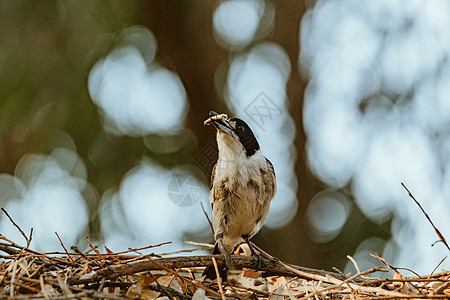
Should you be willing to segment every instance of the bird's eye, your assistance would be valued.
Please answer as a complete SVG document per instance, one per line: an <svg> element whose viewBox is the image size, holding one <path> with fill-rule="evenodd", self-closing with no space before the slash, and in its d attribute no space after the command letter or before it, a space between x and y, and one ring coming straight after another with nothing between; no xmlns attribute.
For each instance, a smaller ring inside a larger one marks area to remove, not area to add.
<svg viewBox="0 0 450 300"><path fill-rule="evenodd" d="M240 131L243 131L244 129L245 128L241 125L240 125L236 128Z"/></svg>

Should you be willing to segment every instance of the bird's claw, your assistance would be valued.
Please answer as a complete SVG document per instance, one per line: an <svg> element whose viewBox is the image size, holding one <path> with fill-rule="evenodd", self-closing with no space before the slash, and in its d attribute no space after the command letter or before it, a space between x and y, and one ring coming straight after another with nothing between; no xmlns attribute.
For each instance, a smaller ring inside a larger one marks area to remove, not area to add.
<svg viewBox="0 0 450 300"><path fill-rule="evenodd" d="M253 253L252 256L255 260L257 264L258 269L261 269L262 265L262 259L261 255L257 254L258 253Z"/></svg>
<svg viewBox="0 0 450 300"><path fill-rule="evenodd" d="M232 264L231 263L231 257L230 253L226 252L224 255L224 259L226 268L230 269L228 268L230 268Z"/></svg>
<svg viewBox="0 0 450 300"><path fill-rule="evenodd" d="M244 239L247 244L248 245L251 252L251 256L254 258L257 263L258 270L259 269L260 269L262 265L262 256L256 253L256 252L248 238L249 237L244 237Z"/></svg>
<svg viewBox="0 0 450 300"><path fill-rule="evenodd" d="M224 257L225 264L226 268L230 268L232 264L231 263L231 254L226 250L224 246L221 238L217 240L218 244L219 250L221 252Z"/></svg>

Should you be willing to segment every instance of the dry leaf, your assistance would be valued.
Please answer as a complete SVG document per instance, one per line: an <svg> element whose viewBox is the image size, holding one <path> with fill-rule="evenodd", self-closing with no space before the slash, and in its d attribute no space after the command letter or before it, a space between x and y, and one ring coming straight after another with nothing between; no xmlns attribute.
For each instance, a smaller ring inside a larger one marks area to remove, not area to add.
<svg viewBox="0 0 450 300"><path fill-rule="evenodd" d="M432 289L435 290L439 288L442 284L441 282L435 282L437 283L433 283L431 286Z"/></svg>
<svg viewBox="0 0 450 300"><path fill-rule="evenodd" d="M194 294L192 298L192 300L200 300L211 299L207 297L206 298L206 293L204 289L199 288Z"/></svg>
<svg viewBox="0 0 450 300"><path fill-rule="evenodd" d="M418 290L409 282L405 282L404 286L400 289L400 292L405 294L412 295L416 295L418 294Z"/></svg>
<svg viewBox="0 0 450 300"><path fill-rule="evenodd" d="M399 288L401 288L403 286L403 282L399 282L395 281L392 283L394 287ZM403 277L400 273L399 274L396 270L393 277L393 279L403 279Z"/></svg>
<svg viewBox="0 0 450 300"><path fill-rule="evenodd" d="M175 279L179 285L183 293L189 292L188 287L186 284L181 278L177 277Z"/></svg>
<svg viewBox="0 0 450 300"><path fill-rule="evenodd" d="M178 278L177 278L171 282L169 286L171 288L176 291L180 293L183 293L183 290L180 285L178 281L180 279Z"/></svg>
<svg viewBox="0 0 450 300"><path fill-rule="evenodd" d="M157 279L158 283L159 284L166 287L169 287L176 291L180 293L183 293L183 290L180 285L178 281L178 280L182 281L181 280L173 275L170 275L166 276L161 276L161 277Z"/></svg>
<svg viewBox="0 0 450 300"><path fill-rule="evenodd" d="M399 292L410 295L417 295L418 293L417 289L409 282L400 282L394 281L392 284L394 287L399 288ZM395 271L393 278L394 279L404 279L404 278L399 272Z"/></svg>
<svg viewBox="0 0 450 300"><path fill-rule="evenodd" d="M229 281L230 282L236 282L242 286L246 288L254 288L254 279L253 279L246 277L238 276L232 275L234 276L229 276L231 277Z"/></svg>
<svg viewBox="0 0 450 300"><path fill-rule="evenodd" d="M144 276L145 280L146 285L147 284L150 284L154 282L154 280L155 276L153 275L154 276L146 275L141 275Z"/></svg>
<svg viewBox="0 0 450 300"><path fill-rule="evenodd" d="M239 245L235 252L237 252L237 253L242 255L242 254L246 256L251 256L251 251L249 247L246 243L242 243L244 244Z"/></svg>
<svg viewBox="0 0 450 300"><path fill-rule="evenodd" d="M145 283L145 276L141 276L136 283L130 286L126 294L127 297L138 298L140 298L144 289Z"/></svg>
<svg viewBox="0 0 450 300"><path fill-rule="evenodd" d="M278 287L281 286L283 286L287 284L286 278L283 276L279 276L281 277L272 277L273 284Z"/></svg>
<svg viewBox="0 0 450 300"><path fill-rule="evenodd" d="M268 299L269 300L284 300L284 286L280 286L276 289L275 289Z"/></svg>
<svg viewBox="0 0 450 300"><path fill-rule="evenodd" d="M241 274L241 276L255 279L261 277L261 273L260 272L253 269L251 269L243 268L243 270Z"/></svg>
<svg viewBox="0 0 450 300"><path fill-rule="evenodd" d="M174 275L161 275L163 276L159 276L159 279L156 275L155 278L157 280L158 284L163 286L168 287L174 279Z"/></svg>
<svg viewBox="0 0 450 300"><path fill-rule="evenodd" d="M155 291L146 289L142 294L140 297L140 299L151 300L156 299L162 294L159 292Z"/></svg>

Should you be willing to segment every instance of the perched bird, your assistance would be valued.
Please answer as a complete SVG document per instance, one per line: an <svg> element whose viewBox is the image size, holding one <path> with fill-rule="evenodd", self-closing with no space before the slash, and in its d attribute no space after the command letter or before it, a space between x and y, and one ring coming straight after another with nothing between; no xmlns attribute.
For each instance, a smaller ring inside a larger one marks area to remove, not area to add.
<svg viewBox="0 0 450 300"><path fill-rule="evenodd" d="M210 195L213 214L213 226L216 244L212 254L224 254L226 267L231 265L231 254L236 247L245 241L252 251L252 255L257 255L248 241L258 233L265 221L269 212L270 203L276 192L276 178L272 163L263 155L258 142L251 129L243 120L236 118L229 118L224 114L218 114L210 111L210 118L205 121L206 125L213 124L217 130L218 159L212 171ZM203 274L208 278L213 279L217 277L214 268L208 267ZM226 268L220 269L220 276L226 279Z"/></svg>

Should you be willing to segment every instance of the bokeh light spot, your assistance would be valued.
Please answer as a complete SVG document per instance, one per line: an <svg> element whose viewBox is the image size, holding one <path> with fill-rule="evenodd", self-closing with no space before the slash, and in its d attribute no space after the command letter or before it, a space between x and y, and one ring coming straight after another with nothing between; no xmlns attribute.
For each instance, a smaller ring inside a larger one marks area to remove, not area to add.
<svg viewBox="0 0 450 300"><path fill-rule="evenodd" d="M106 119L104 126L110 132L117 135L123 135L140 136L153 133L166 134L175 133L182 127L188 106L186 93L183 85L177 74L155 63L152 57L143 57L147 52L151 56L153 52L148 48L152 46L156 48L156 44L150 41L146 45L147 51L140 51L138 45L128 44L122 45L110 53L106 58L102 59L95 64L90 73L88 82L89 92L95 104L99 106ZM130 43L139 37L144 38L142 34L136 37L135 31L131 31L131 36L124 41ZM146 42L139 39L140 43Z"/></svg>
<svg viewBox="0 0 450 300"><path fill-rule="evenodd" d="M348 189L353 193L357 205L367 218L376 223L381 224L392 220L392 238L389 242L389 249L396 249L398 254L392 259L419 272L430 272L419 257L427 257L429 265L442 258L443 252L429 247L432 234L419 210L411 202L399 183L405 182L428 209L443 229L450 226L448 199L450 195L448 180L450 155L448 153L449 99L448 95L450 44L447 37L450 20L443 16L450 14L450 4L446 1L413 1L404 6L402 1L319 1L302 19L300 65L310 78L305 94L303 114L307 143L308 162L314 174L328 186ZM370 248L363 242L361 247L380 252L385 242L372 242ZM368 253L358 250L356 256L367 257ZM364 269L371 266L363 263L359 267ZM410 254L413 247L416 254Z"/></svg>
<svg viewBox="0 0 450 300"><path fill-rule="evenodd" d="M243 46L249 44L252 40L258 27L259 22L264 10L264 2L257 0L231 0L227 1L223 1L216 9L214 13L213 20L214 31L220 42L224 43L226 46L231 47Z"/></svg>
<svg viewBox="0 0 450 300"><path fill-rule="evenodd" d="M351 205L344 195L337 192L326 191L318 193L309 204L306 214L309 227L312 231L311 237L315 242L322 243L329 242L337 236L346 222L351 210Z"/></svg>
<svg viewBox="0 0 450 300"><path fill-rule="evenodd" d="M58 148L49 156L33 154L25 155L17 165L15 176L0 174L0 194L3 195L2 201L7 200L5 208L19 226L28 233L32 227L34 230L31 248L41 251L53 251L61 245L54 234L56 231L67 244L75 244L81 233L84 233L88 222L88 213L86 204L82 194L87 184L85 180L85 173L78 170L85 170L85 166L76 153L68 149ZM6 217L0 217L0 232L11 240L18 241L23 239L20 233L10 222Z"/></svg>
<svg viewBox="0 0 450 300"><path fill-rule="evenodd" d="M144 161L128 172L124 178L117 193L109 192L105 195L99 212L102 225L102 230L106 238L106 243L110 249L122 249L123 245L140 247L150 244L156 244L168 241L174 242L167 246L167 250L177 250L190 247L182 244L184 234L204 232L206 236L212 237L212 233L208 236L208 224L200 206L200 202L209 203L208 196L208 189L204 181L192 176L201 172L190 167L167 170L149 161ZM188 184L176 192L195 195L195 201L191 201L190 205L175 202L172 197L174 192L171 183L183 173L183 178L189 178ZM122 220L129 228L122 227L120 231L115 230L120 224L115 220ZM192 185L196 190L192 191Z"/></svg>

